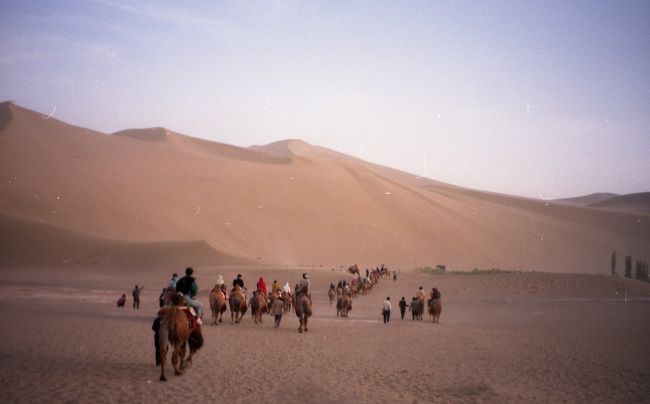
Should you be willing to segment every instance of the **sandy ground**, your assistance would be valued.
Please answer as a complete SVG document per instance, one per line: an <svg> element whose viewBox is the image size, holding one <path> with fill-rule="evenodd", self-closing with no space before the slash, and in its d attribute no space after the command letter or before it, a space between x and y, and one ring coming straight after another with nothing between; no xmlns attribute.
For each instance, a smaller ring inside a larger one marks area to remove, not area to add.
<svg viewBox="0 0 650 404"><path fill-rule="evenodd" d="M180 377L172 375L167 383L158 382L159 369L155 367L151 324L157 310L157 296L169 274L144 274L134 281L145 285L140 310L131 309L130 286L118 277L91 275L66 278L38 273L10 283L4 279L0 286L0 362L0 378L4 383L3 402L254 402L507 402L612 402L650 402L650 321L650 284L602 276L533 274L485 275L433 275L411 272L400 273L397 281L383 280L368 295L355 299L349 319L337 318L335 308L329 305L326 294L328 283L349 277L344 272L310 268L314 293L314 311L308 333L298 334L295 314L285 315L280 329L274 329L271 317L265 317L263 325L254 325L249 314L240 325L204 326L205 345L195 358L194 366ZM440 325L400 318L396 303L402 295L409 299L420 285L429 290L437 285L443 293L443 311ZM273 279L294 284L305 269L207 268L197 268L201 300L207 307L207 294L218 273L228 280L240 271L249 286L262 274L270 285ZM381 323L381 301L390 295L394 308L389 325ZM122 292L129 296L126 308L117 309L114 302Z"/></svg>

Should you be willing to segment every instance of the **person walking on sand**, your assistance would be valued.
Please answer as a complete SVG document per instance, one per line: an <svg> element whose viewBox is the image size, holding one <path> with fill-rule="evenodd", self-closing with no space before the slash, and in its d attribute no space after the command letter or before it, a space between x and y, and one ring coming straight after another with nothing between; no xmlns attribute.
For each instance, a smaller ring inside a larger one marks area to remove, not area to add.
<svg viewBox="0 0 650 404"><path fill-rule="evenodd" d="M135 285L135 287L132 292L133 300L133 308L135 309L139 309L140 299L140 293L144 286L140 287L137 286L139 285Z"/></svg>
<svg viewBox="0 0 650 404"><path fill-rule="evenodd" d="M156 366L160 366L160 344L159 337L160 323L162 316L162 310L158 312L158 313L152 325L152 331L154 331L154 336L155 356L155 360Z"/></svg>
<svg viewBox="0 0 650 404"><path fill-rule="evenodd" d="M284 309L284 300L282 297L278 297L280 298L275 299L272 306L270 311L274 314L275 322L275 328L279 328Z"/></svg>
<svg viewBox="0 0 650 404"><path fill-rule="evenodd" d="M388 324L390 320L390 312L392 307L391 306L390 297L387 297L382 306L382 312L384 324Z"/></svg>
<svg viewBox="0 0 650 404"><path fill-rule="evenodd" d="M399 302L399 306L400 310L401 318L403 320L405 315L406 309L406 308L410 306L406 303L405 298L403 296Z"/></svg>
<svg viewBox="0 0 650 404"><path fill-rule="evenodd" d="M202 304L196 298L198 294L198 287L196 281L194 277L192 277L193 272L193 268L189 267L185 270L186 276L185 276L179 280L176 287L178 292L182 293L184 299L188 305L192 307L196 310L197 322L198 324L202 324Z"/></svg>

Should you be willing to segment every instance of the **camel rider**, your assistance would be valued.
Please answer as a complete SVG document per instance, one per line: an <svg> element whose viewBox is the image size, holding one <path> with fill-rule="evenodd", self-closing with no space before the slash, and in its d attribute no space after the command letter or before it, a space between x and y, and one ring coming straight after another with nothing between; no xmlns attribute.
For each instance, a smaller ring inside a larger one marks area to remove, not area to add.
<svg viewBox="0 0 650 404"><path fill-rule="evenodd" d="M269 302L268 296L267 289L265 281L263 277L260 277L257 283L257 292L261 294L264 298L266 300L267 306Z"/></svg>
<svg viewBox="0 0 650 404"><path fill-rule="evenodd" d="M289 294L287 295L291 295L291 286L290 288L289 282L286 282L282 289L283 292Z"/></svg>
<svg viewBox="0 0 650 404"><path fill-rule="evenodd" d="M224 298L227 300L227 295L225 287L225 283L222 275L219 275L217 280L216 283L217 289L222 293Z"/></svg>
<svg viewBox="0 0 650 404"><path fill-rule="evenodd" d="M280 285L277 280L274 280L272 286L272 292L273 296L277 298L281 296L281 290Z"/></svg>
<svg viewBox="0 0 650 404"><path fill-rule="evenodd" d="M425 298L425 293L422 286L420 286L417 292L417 297L421 304L424 304Z"/></svg>
<svg viewBox="0 0 650 404"><path fill-rule="evenodd" d="M303 275L301 279L300 278L299 286L300 292L304 294L311 300L310 287L309 275L307 273L303 273Z"/></svg>
<svg viewBox="0 0 650 404"><path fill-rule="evenodd" d="M429 301L427 302L431 303L434 300L439 300L441 297L441 295L439 291L436 287L434 287L431 292Z"/></svg>
<svg viewBox="0 0 650 404"><path fill-rule="evenodd" d="M174 288L175 290L179 278L177 273L173 273L172 277L167 287L168 290Z"/></svg>
<svg viewBox="0 0 650 404"><path fill-rule="evenodd" d="M246 293L245 291L243 279L241 274L238 274L236 279L233 280L233 292L236 286L238 286L241 288L244 293Z"/></svg>
<svg viewBox="0 0 650 404"><path fill-rule="evenodd" d="M194 277L192 277L193 271L192 267L188 267L185 271L186 275L178 281L176 287L178 292L182 294L185 301L186 301L187 305L193 307L196 311L197 323L202 324L201 318L202 316L202 304L196 299L198 292L198 287L196 281Z"/></svg>
<svg viewBox="0 0 650 404"><path fill-rule="evenodd" d="M264 278L262 277L260 277L257 283L257 288L258 292L260 292L264 295L266 296L267 294L267 289Z"/></svg>

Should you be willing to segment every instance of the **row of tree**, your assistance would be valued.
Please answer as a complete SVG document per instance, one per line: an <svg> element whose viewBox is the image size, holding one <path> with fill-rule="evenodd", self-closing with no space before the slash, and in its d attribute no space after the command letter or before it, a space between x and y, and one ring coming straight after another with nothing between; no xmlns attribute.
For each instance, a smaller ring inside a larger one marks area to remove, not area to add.
<svg viewBox="0 0 650 404"><path fill-rule="evenodd" d="M649 282L648 267L646 262L637 260L635 270L635 278L639 280ZM625 259L625 277L632 278L632 257L628 255ZM616 275L617 258L617 254L615 250L614 250L611 256L611 274Z"/></svg>

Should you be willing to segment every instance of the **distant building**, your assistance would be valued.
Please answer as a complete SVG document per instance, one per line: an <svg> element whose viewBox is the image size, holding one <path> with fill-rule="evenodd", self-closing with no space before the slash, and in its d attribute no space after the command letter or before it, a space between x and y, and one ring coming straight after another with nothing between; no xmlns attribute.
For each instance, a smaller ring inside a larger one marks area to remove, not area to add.
<svg viewBox="0 0 650 404"><path fill-rule="evenodd" d="M443 272L445 272L446 268L446 266L444 265L436 265L436 271Z"/></svg>

